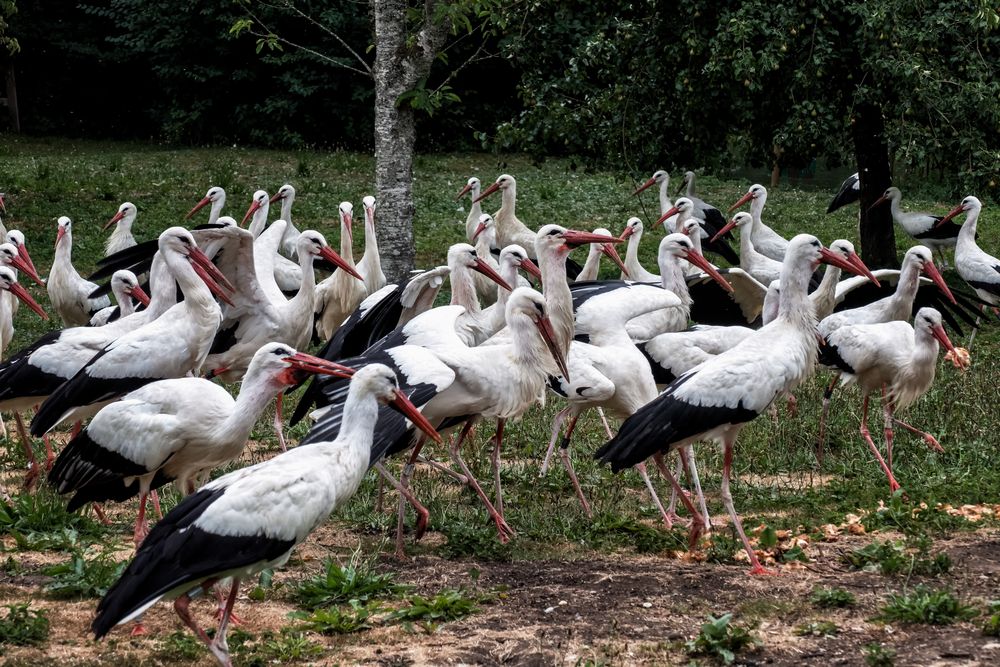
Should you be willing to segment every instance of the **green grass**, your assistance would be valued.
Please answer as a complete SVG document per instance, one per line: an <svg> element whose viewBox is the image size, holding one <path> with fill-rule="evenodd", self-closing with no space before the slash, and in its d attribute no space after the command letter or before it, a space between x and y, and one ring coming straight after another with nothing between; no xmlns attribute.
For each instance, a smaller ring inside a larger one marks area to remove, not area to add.
<svg viewBox="0 0 1000 667"><path fill-rule="evenodd" d="M823 373L798 389L799 413L773 422L766 414L743 429L734 463L733 497L748 527L764 522L773 530L814 530L826 522L840 523L847 512L865 511L868 529L946 534L970 524L933 508L938 504L993 502L1000 496L1000 467L995 466L995 434L1000 426L993 378L1000 372L1000 328L993 326L976 336L972 369L962 374L941 362L934 387L905 414L908 421L937 435L946 452L938 455L905 431L897 430L894 471L908 495L890 499L887 483L858 434L860 399L857 391L839 391L834 399L825 466L819 471L814 456L821 394L828 377ZM140 209L133 233L142 241L178 223L210 185L223 185L229 194L227 212L241 217L255 188L273 191L287 180L298 188L293 218L301 229L316 228L337 246L336 207L342 199L356 201L373 190L371 156L348 153L305 151L286 152L224 147L181 149L165 146L3 136L0 146L8 204L5 226L24 230L36 264L44 275L51 261L56 217L65 214L74 218L74 263L86 274L102 254L105 235L100 229L125 199ZM418 469L413 488L432 513L430 529L446 535L443 546L408 545L410 552L453 558L525 559L590 557L595 553L661 553L687 548L683 531L664 530L636 472L613 475L590 458L605 438L595 415L582 417L571 451L581 484L595 512L593 522L582 513L563 469L558 464L541 480L537 473L558 400L507 426L502 477L509 522L519 534L507 545L501 545L474 495L441 476ZM619 233L630 214L652 221L657 215L655 193L632 198L633 186L647 174L574 171L566 160L549 160L539 167L516 155L499 163L494 155L420 155L415 162L416 254L420 267L441 264L448 244L463 241L468 200L456 204L454 196L471 173L488 182L503 170L519 178L518 216L533 228L549 222L589 229L603 225ZM828 186L772 188L764 218L786 237L806 230L829 242L836 238L856 239L856 209L849 207L829 216L823 213L833 192ZM41 503L36 522L33 507L15 507L18 520L5 524L0 514L0 531L46 535L51 548L78 549L104 531L85 518L59 515L60 500L43 491L41 501L17 498L15 503ZM391 512L374 512L377 483L371 475L339 516L363 536L365 548L377 549L396 523ZM702 446L696 453L712 514L724 512L718 493L723 461L716 447ZM746 191L750 181L703 176L698 180L700 196L724 209ZM490 478L486 445L492 426L482 424L464 452L479 479ZM12 352L57 325L20 310ZM255 462L278 451L265 413L251 436L260 443L249 454ZM987 250L1000 248L997 214L987 207L979 224L980 242ZM957 203L906 190L904 207L942 212ZM714 562L728 562L740 547L726 531L716 531L710 555ZM654 232L641 249L642 262L652 268L660 232ZM18 448L8 440L8 465L22 465ZM291 442L308 432L303 423L289 432ZM874 407L871 431L880 434L881 419ZM165 510L176 502L176 494L164 491ZM654 475L665 502L670 488ZM909 238L897 232L899 249L909 246ZM960 284L957 274L945 272L950 283ZM443 447L427 453L446 459ZM46 304L40 288L28 286ZM913 513L922 502L930 509ZM296 401L287 400L287 415ZM499 204L488 199L488 211Z"/></svg>
<svg viewBox="0 0 1000 667"><path fill-rule="evenodd" d="M60 599L101 598L119 577L129 561L116 561L104 552L88 559L82 553L75 553L68 561L43 568L42 574L52 577L52 581L44 586L44 590L52 597Z"/></svg>
<svg viewBox="0 0 1000 667"><path fill-rule="evenodd" d="M710 615L707 622L702 625L698 634L695 638L686 642L684 647L690 656L706 656L728 665L735 661L737 654L748 648L754 647L760 642L745 629L732 624L732 614L727 613L717 617Z"/></svg>
<svg viewBox="0 0 1000 667"><path fill-rule="evenodd" d="M331 560L324 561L322 570L317 576L304 580L296 586L293 596L297 604L306 609L312 609L350 601L366 602L372 600L395 596L406 591L408 587L395 582L395 574L391 572L379 573L374 571L375 563L373 559L361 560L360 552L356 552L349 565L343 566Z"/></svg>
<svg viewBox="0 0 1000 667"><path fill-rule="evenodd" d="M922 586L918 586L906 593L890 594L887 602L881 609L877 619L886 622L921 623L936 625L946 625L965 620L970 620L978 615L978 611L973 607L965 604L948 590L933 590Z"/></svg>
<svg viewBox="0 0 1000 667"><path fill-rule="evenodd" d="M845 590L837 588L818 588L813 593L810 599L815 606L822 608L842 608L851 607L856 604L856 599L853 594Z"/></svg>
<svg viewBox="0 0 1000 667"><path fill-rule="evenodd" d="M50 623L45 609L30 609L30 603L6 605L6 614L0 617L0 654L3 654L3 645L10 645L25 646L41 644L49 638Z"/></svg>

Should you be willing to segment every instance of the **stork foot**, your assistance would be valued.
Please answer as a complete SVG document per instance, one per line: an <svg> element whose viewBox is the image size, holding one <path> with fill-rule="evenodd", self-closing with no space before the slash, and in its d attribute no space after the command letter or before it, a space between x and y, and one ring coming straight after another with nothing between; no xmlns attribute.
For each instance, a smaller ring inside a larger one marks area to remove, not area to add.
<svg viewBox="0 0 1000 667"><path fill-rule="evenodd" d="M492 512L491 517L496 526L500 543L504 544L508 543L510 539L516 535L515 531L510 527L502 516L496 512Z"/></svg>
<svg viewBox="0 0 1000 667"><path fill-rule="evenodd" d="M945 453L943 448L935 437L929 434L925 434L924 439L928 446L933 450L939 453Z"/></svg>
<svg viewBox="0 0 1000 667"><path fill-rule="evenodd" d="M797 416L798 408L797 400L794 395L789 393L787 396L786 403L787 413L789 417L793 417Z"/></svg>
<svg viewBox="0 0 1000 667"><path fill-rule="evenodd" d="M429 520L429 512L425 507L416 508L416 522L415 527L414 540L420 540L424 535L427 529Z"/></svg>
<svg viewBox="0 0 1000 667"><path fill-rule="evenodd" d="M746 573L750 576L777 576L781 573L777 570L769 570L758 563L757 563Z"/></svg>
<svg viewBox="0 0 1000 667"><path fill-rule="evenodd" d="M141 621L137 621L130 632L130 636L134 637L139 636L143 636L148 634L148 632L144 626Z"/></svg>
<svg viewBox="0 0 1000 667"><path fill-rule="evenodd" d="M41 473L41 467L35 462L31 462L29 465L28 471L25 476L23 484L26 491L30 492L34 490Z"/></svg>

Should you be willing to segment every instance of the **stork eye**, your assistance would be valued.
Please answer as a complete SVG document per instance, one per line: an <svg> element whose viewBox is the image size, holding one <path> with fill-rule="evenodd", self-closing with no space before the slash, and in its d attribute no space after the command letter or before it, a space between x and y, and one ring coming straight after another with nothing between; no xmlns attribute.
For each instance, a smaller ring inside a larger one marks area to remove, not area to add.
<svg viewBox="0 0 1000 667"><path fill-rule="evenodd" d="M556 229L552 229L548 234L549 236L558 235L560 232L560 230Z"/></svg>
<svg viewBox="0 0 1000 667"><path fill-rule="evenodd" d="M819 248L821 244L816 240L815 240L811 242L811 244L814 248L815 247Z"/></svg>

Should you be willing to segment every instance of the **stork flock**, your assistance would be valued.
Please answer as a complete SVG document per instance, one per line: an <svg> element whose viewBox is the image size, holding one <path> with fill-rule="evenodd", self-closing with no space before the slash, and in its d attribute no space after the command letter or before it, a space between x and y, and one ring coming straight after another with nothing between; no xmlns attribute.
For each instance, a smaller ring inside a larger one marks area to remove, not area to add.
<svg viewBox="0 0 1000 667"><path fill-rule="evenodd" d="M299 231L292 222L293 186L255 192L241 223L223 213L227 193L213 186L186 216L210 206L209 220L191 229L174 225L145 243L132 238L137 206L126 201L106 226L116 225L98 270L87 280L72 265L73 220L59 217L54 262L44 282L30 260L23 233L1 229L0 298L0 350L10 339L18 300L44 318L46 312L17 281L17 271L44 285L65 328L47 333L0 364L0 411L13 413L29 463L25 486L34 487L42 473L72 509L137 499L134 559L99 605L92 627L96 638L135 620L160 599L174 599L174 610L222 664L230 664L226 633L242 579L286 562L295 546L352 496L371 467L399 492L396 552L405 556L404 525L408 505L416 511L416 540L428 527L429 513L410 487L415 465L427 464L470 487L483 503L502 542L516 535L505 514L501 478L505 425L555 395L565 406L555 417L541 475L556 449L585 514L592 513L568 452L579 416L595 407L609 438L593 455L616 471L636 467L667 528L678 522L678 499L690 515L691 544L712 529L692 446L711 441L723 446L722 500L755 574L766 573L741 524L729 489L735 445L741 429L823 366L835 372L823 407L837 383L860 385L864 399L860 435L896 490L891 457L895 425L913 432L938 449L938 440L896 416L932 385L940 345L959 369L969 366L969 352L953 346L944 328L978 323L981 310L1000 307L1000 263L975 243L981 202L970 196L944 216L900 212L898 188L885 191L895 220L920 243L907 250L900 270L868 270L847 238L825 245L810 233L785 239L762 220L768 191L755 183L728 211L751 205L731 218L695 195L695 174L683 177L684 196L671 202L668 172L656 171L634 194L658 185L660 216L647 230L639 217L630 218L619 235L546 225L534 230L516 217L516 179L504 173L486 188L473 176L457 195L472 198L463 240L449 247L444 264L389 285L379 263L375 198L364 196L364 255L354 261L352 204L338 206L340 253L316 230ZM266 461L210 480L212 472L239 459L258 417L277 398L275 428L284 451L281 397L309 379L291 419L313 421L301 443ZM463 457L462 446L483 421L494 421L491 494L481 486ZM214 588L220 600L221 626L211 639L188 609L193 596ZM870 395L882 394L885 456L870 435L867 419ZM955 247L955 267L972 291L950 288L936 266L949 246ZM655 273L641 266L639 244L662 223ZM447 466L422 455L424 445L453 430ZM185 497L169 514L161 514L156 490L173 481ZM649 460L671 487L671 500L664 507L646 465ZM65 422L75 425L57 459L48 434ZM621 279L598 280L604 256L617 265ZM482 212L482 201L499 191L502 205L493 215ZM36 461L31 436L44 438L47 461ZM450 283L450 305L433 307L446 278ZM589 251L582 269L567 259L581 245ZM316 356L302 352L317 338L325 343ZM235 399L219 383L242 381ZM388 458L401 453L401 472L391 473ZM281 201L280 217L269 223L269 205ZM147 502L160 519L148 528ZM624 420L615 434L605 414ZM35 409L29 433L21 413ZM705 257L712 254L731 266L719 268ZM665 460L672 450L679 452L675 469ZM318 282L315 269L332 272ZM626 243L624 261L615 246Z"/></svg>

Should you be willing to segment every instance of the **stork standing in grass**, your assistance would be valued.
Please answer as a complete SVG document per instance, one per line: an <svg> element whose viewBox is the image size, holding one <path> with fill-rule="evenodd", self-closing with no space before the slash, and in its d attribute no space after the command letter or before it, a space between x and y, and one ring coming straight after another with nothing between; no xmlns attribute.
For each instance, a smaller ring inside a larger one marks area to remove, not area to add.
<svg viewBox="0 0 1000 667"><path fill-rule="evenodd" d="M955 247L959 234L960 227L954 223L939 216L923 212L911 212L903 211L900 204L902 197L900 189L896 187L889 187L880 198L873 203L871 209L886 202L890 203L892 220L897 224L915 241L929 248L938 258L943 269L948 267L944 249Z"/></svg>
<svg viewBox="0 0 1000 667"><path fill-rule="evenodd" d="M66 326L84 326L97 311L110 305L110 299L106 296L95 298L88 296L99 287L94 283L82 278L72 263L72 220L66 216L61 216L58 220L57 235L55 245L55 254L46 286L49 298L54 308Z"/></svg>
<svg viewBox="0 0 1000 667"><path fill-rule="evenodd" d="M379 403L393 406L436 441L441 439L398 387L394 372L378 363L354 373L344 410L347 418L336 439L294 449L262 463L221 476L181 502L154 527L126 570L101 601L91 628L98 640L118 625L133 620L161 599L173 599L176 613L222 665L231 665L226 635L240 582L266 569L282 566L297 546L338 507L342 507L354 495L368 468ZM229 576L234 579L215 638L210 639L193 617L189 608L192 596Z"/></svg>
<svg viewBox="0 0 1000 667"><path fill-rule="evenodd" d="M848 270L854 270L837 255L825 249L813 235L801 234L791 240L783 265L780 311L777 319L735 347L678 378L658 397L624 422L617 436L599 450L595 456L618 471L636 464L657 453L707 439L721 441L724 448L722 495L725 506L749 556L752 574L766 573L744 532L734 507L729 487L734 447L738 435L744 426L766 409L775 398L794 388L812 372L817 355L816 320L806 292L811 274L820 262L835 263ZM692 525L694 539L705 519L697 516Z"/></svg>
<svg viewBox="0 0 1000 667"><path fill-rule="evenodd" d="M136 241L131 231L132 226L136 218L137 212L136 206L130 202L123 202L117 212L104 226L105 231L114 224L115 228L105 245L105 257L136 245Z"/></svg>

